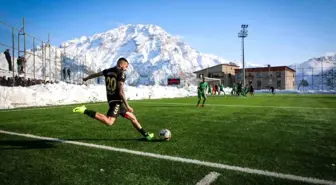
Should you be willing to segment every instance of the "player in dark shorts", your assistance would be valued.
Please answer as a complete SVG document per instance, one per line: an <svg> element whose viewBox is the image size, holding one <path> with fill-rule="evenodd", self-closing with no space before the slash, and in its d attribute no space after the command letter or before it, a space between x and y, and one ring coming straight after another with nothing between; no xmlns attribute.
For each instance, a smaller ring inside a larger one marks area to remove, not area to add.
<svg viewBox="0 0 336 185"><path fill-rule="evenodd" d="M274 88L273 86L270 86L270 89L273 95L275 95Z"/></svg>
<svg viewBox="0 0 336 185"><path fill-rule="evenodd" d="M250 92L250 95L253 96L254 96L254 90L253 85L250 85L250 90L249 88Z"/></svg>
<svg viewBox="0 0 336 185"><path fill-rule="evenodd" d="M243 95L242 94L242 82L240 81L237 86L237 96Z"/></svg>
<svg viewBox="0 0 336 185"><path fill-rule="evenodd" d="M92 74L85 78L83 78L83 81L86 81L90 79L102 76L106 77L105 78L105 83L108 103L109 105L109 109L106 115L92 110L88 110L84 105L73 109L73 112L78 112L82 114L85 114L90 117L99 121L108 126L113 125L119 115L131 121L133 125L147 140L151 140L155 134L146 132L142 127L133 113L133 109L129 105L125 96L124 88L124 84L126 77L125 72L128 67L128 61L124 58L120 58L117 63L117 66L110 68L94 74Z"/></svg>

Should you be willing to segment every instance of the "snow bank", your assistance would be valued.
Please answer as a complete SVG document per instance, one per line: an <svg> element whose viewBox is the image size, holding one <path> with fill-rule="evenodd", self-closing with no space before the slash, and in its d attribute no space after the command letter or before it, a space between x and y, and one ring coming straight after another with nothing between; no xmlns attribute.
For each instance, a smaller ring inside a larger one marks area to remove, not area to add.
<svg viewBox="0 0 336 185"><path fill-rule="evenodd" d="M106 101L106 97L105 86L101 85L74 85L61 82L58 84L36 85L28 87L8 87L0 86L0 109L5 109L21 107L40 106L60 105L91 102L102 102ZM191 87L189 92L186 88L169 87L165 86L139 86L137 87L127 86L125 90L126 91L126 95L129 100L150 99L170 98L191 96L192 95L196 95L196 87ZM189 93L193 91L194 93Z"/></svg>
<svg viewBox="0 0 336 185"><path fill-rule="evenodd" d="M61 105L92 102L106 102L106 94L104 85L77 85L61 82L57 84L36 85L28 87L8 87L0 86L0 109L7 109L21 107L44 106ZM197 96L197 87L195 86L180 88L168 86L141 86L136 87L132 86L126 86L126 95L129 100L152 99L170 98L194 96ZM316 91L308 90L310 91L287 90L276 90L276 94L336 94L336 91ZM271 93L266 89L264 90L256 90L256 93ZM230 95L232 88L224 88L225 93Z"/></svg>

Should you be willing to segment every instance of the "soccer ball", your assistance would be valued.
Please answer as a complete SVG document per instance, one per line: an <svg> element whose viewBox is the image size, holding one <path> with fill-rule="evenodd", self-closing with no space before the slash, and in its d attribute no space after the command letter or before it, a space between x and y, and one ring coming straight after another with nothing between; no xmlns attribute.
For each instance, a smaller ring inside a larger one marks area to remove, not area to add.
<svg viewBox="0 0 336 185"><path fill-rule="evenodd" d="M170 140L171 136L171 132L167 129L162 129L159 134L160 139L164 140L168 140L166 141Z"/></svg>

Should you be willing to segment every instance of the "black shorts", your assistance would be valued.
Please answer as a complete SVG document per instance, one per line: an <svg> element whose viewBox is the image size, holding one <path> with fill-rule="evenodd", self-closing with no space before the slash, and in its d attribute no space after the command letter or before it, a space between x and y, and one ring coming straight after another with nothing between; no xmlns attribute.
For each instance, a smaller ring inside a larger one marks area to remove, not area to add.
<svg viewBox="0 0 336 185"><path fill-rule="evenodd" d="M109 109L107 113L108 118L109 117L112 117L117 118L120 114L123 117L125 117L127 110L123 103L119 102L113 102L109 103Z"/></svg>

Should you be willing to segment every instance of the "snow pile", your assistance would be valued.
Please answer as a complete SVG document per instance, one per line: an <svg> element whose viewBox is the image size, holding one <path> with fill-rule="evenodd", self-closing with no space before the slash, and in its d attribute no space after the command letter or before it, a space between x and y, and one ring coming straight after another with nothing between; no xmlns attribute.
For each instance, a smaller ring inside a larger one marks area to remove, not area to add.
<svg viewBox="0 0 336 185"><path fill-rule="evenodd" d="M8 87L0 86L0 109L7 109L21 107L43 106L60 105L94 102L106 102L106 91L104 85L74 85L61 82L58 84L44 84L27 87ZM185 87L181 88L169 86L161 86L157 85L151 86L145 86L141 85L136 87L132 86L126 86L125 91L128 100L155 99L184 97L193 96L197 96L197 87L195 86ZM305 91L293 90L275 90L276 94L336 94L336 91L315 91L309 90ZM270 93L269 89L263 90L256 90L255 93ZM224 90L227 95L231 96L231 88L225 88Z"/></svg>
<svg viewBox="0 0 336 185"><path fill-rule="evenodd" d="M42 106L59 105L92 102L102 102L106 101L106 95L105 86L101 85L74 85L61 82L62 83L56 84L35 85L28 87L8 87L0 86L0 109L4 109L20 107ZM196 87L190 87L190 91L186 88L182 88L163 86L140 86L136 87L128 86L125 89L127 98L130 100L149 99L171 98L180 97L185 97L193 95L196 95Z"/></svg>

